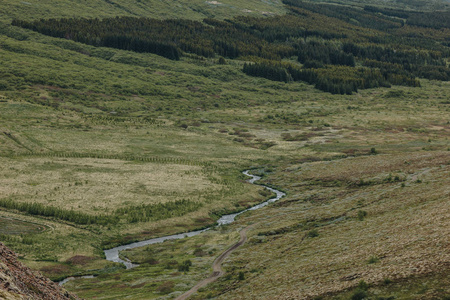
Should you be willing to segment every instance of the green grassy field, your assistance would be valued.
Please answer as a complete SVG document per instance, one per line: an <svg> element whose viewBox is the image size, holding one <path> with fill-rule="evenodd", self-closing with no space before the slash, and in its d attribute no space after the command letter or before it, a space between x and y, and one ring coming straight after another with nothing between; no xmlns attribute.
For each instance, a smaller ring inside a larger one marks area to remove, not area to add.
<svg viewBox="0 0 450 300"><path fill-rule="evenodd" d="M29 222L25 222L11 218L5 217L1 217L3 218L0 218L1 229L0 234L12 234L10 235L19 234L36 233L44 231L48 229L48 227L33 223ZM4 239L8 237L3 237Z"/></svg>
<svg viewBox="0 0 450 300"><path fill-rule="evenodd" d="M0 216L0 240L18 253L23 262L53 279L72 275L95 274L99 277L69 282L66 287L87 299L115 299L129 296L133 299L171 299L185 291L210 273L210 265L216 256L238 239L237 230L248 224L255 224L248 243L231 255L225 266L227 274L217 282L200 290L194 299L274 299L297 298L350 299L358 292L372 299L393 296L397 299L436 299L448 297L448 265L449 191L450 83L445 81L420 80L421 86L366 89L350 95L331 95L302 82L277 82L245 75L242 71L243 60L227 60L225 65L217 59L186 55L176 62L156 55L90 46L63 39L54 38L9 25L13 18L35 19L51 17L108 17L120 15L171 18L183 17L198 20L208 17L223 19L239 15L259 16L286 13L280 1L178 1L176 5L168 1L131 2L124 1L88 2L58 1L24 2L4 1L0 10ZM201 228L212 224L224 213L240 210L265 200L268 196L261 187L247 184L241 171L248 168L263 176L263 182L287 192L286 198L264 209L241 215L237 223L187 240L173 241L121 254L143 265L126 272L121 266L103 260L102 249L119 244ZM445 39L447 30L422 32L427 36L439 35L439 40ZM44 215L35 211L48 206L58 213ZM188 272L178 270L185 260L193 262ZM144 208L153 211L151 215L141 215ZM186 206L165 206L184 202ZM20 205L13 209L7 203Z"/></svg>

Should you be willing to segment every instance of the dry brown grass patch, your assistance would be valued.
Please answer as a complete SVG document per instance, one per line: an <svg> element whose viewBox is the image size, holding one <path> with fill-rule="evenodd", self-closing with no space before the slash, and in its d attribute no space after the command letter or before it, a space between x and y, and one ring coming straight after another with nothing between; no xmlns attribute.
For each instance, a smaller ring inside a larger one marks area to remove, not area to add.
<svg viewBox="0 0 450 300"><path fill-rule="evenodd" d="M220 186L209 181L202 171L202 167L170 164L156 164L148 163L144 164L132 163L120 160L81 158L27 158L19 160L0 158L1 163L0 174L0 198L12 198L17 201L35 202L88 213L107 212L128 205L153 204L193 197L197 199L199 193L217 190Z"/></svg>
<svg viewBox="0 0 450 300"><path fill-rule="evenodd" d="M300 165L296 173L285 173L278 180L292 180L288 186L291 193L300 192L308 201L296 201L288 200L286 205L275 205L243 218L239 222L260 222L251 233L250 242L229 259L228 270L259 270L248 274L244 282L237 284L218 298L223 299L309 299L316 296L339 292L356 286L361 279L370 284L381 284L386 278L397 281L429 274L448 272L450 264L449 242L450 230L450 169L448 152L428 152L399 155L380 155L329 162L318 162ZM381 182L375 186L351 187L332 187L295 185L294 182L309 179L339 178L380 177L395 171L408 173L405 187L399 183ZM312 229L317 230L318 236L309 238L307 234ZM325 201L311 201L305 194L311 195ZM366 216L359 220L358 215L359 210L366 211ZM271 181L281 184L273 177ZM422 182L416 182L415 178L420 178Z"/></svg>

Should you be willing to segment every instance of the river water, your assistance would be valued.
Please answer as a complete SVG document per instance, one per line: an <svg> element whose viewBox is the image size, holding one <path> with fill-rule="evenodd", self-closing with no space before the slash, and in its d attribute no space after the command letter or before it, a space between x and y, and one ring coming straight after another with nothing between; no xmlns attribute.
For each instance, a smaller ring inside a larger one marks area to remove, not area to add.
<svg viewBox="0 0 450 300"><path fill-rule="evenodd" d="M172 235L160 237L142 241L120 246L110 249L104 251L106 259L110 261L124 264L127 269L129 269L138 266L137 264L134 264L129 261L121 259L119 256L119 252L124 250L131 249L148 245L152 244L161 243L167 240L172 240L185 238L194 236L213 228L219 226L225 225L234 222L235 218L239 215L247 211L256 210L261 208L282 198L286 194L278 190L265 186L263 186L267 189L271 191L277 195L264 202L247 209L240 212L226 215L222 216L217 222L217 224L205 229ZM246 181L253 184L262 178L259 176L249 174L249 170L242 172L251 178ZM68 280L61 281L60 284L61 285L70 280L74 279L73 277Z"/></svg>

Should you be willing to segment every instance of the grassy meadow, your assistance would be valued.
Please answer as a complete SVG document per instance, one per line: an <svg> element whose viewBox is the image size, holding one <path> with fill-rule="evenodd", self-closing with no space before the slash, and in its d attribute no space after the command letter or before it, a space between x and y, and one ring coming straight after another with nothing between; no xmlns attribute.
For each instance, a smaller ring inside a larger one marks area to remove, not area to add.
<svg viewBox="0 0 450 300"><path fill-rule="evenodd" d="M247 243L232 254L225 263L226 275L198 292L192 299L394 299L448 299L449 240L450 85L448 81L420 80L421 87L396 86L365 89L349 95L334 95L320 91L303 82L279 82L245 75L241 70L245 60L206 58L188 54L175 61L152 54L97 47L51 37L10 25L13 18L33 20L42 18L134 16L201 19L208 17L222 19L240 15L263 16L285 14L281 1L129 1L57 1L21 2L6 0L0 10L0 240L17 252L23 263L55 280L72 275L95 274L96 278L71 281L65 287L86 299L173 299L207 276L213 261L220 253L238 240L238 229L254 223ZM262 182L286 192L286 198L263 209L239 215L236 223L211 230L199 236L131 250L120 254L142 265L130 270L104 260L102 250L119 244L202 228L213 224L223 214L244 209L270 197L261 187L246 183L245 168L263 177ZM430 30L426 34L444 39L448 31Z"/></svg>
<svg viewBox="0 0 450 300"><path fill-rule="evenodd" d="M367 297L394 297L400 299L432 298L437 295L447 295L449 291L443 282L448 282L446 266L448 259L446 235L448 235L448 152L421 153L379 154L368 157L358 157L326 162L310 162L296 166L288 165L283 168L283 172L274 172L268 176L269 183L277 185L282 182L289 195L285 199L269 208L270 212L259 211L245 219L245 223L257 223L248 244L234 253L227 264L233 279L239 271L246 273L246 280L242 282L224 281L215 283L220 299L278 299L291 298L302 299L318 297L338 299L349 299L357 292L359 283L363 280L371 290L363 289ZM432 284L424 285L421 297L414 289L399 291L389 283L401 282L432 275L441 278ZM348 289L355 289L342 296L339 292Z"/></svg>

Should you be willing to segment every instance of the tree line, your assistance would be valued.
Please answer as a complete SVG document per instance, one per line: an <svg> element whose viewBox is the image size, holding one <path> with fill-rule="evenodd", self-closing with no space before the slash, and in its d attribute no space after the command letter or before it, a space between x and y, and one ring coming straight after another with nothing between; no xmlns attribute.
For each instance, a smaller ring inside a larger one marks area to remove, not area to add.
<svg viewBox="0 0 450 300"><path fill-rule="evenodd" d="M365 6L364 9L365 11L373 13L380 13L384 15L389 16L405 19L407 24L415 26L432 28L437 29L446 28L450 28L450 11L439 11L427 12L409 11L405 11L397 9L376 7L372 6Z"/></svg>
<svg viewBox="0 0 450 300"><path fill-rule="evenodd" d="M390 87L390 77L388 78L377 69L361 68L354 68L347 66L328 66L327 68L313 69L303 69L291 64L275 63L268 61L250 64L244 64L243 72L251 76L261 77L276 81L288 82L291 81L303 81L314 85L317 89L334 94L351 94L359 89L364 89L378 87ZM403 84L407 81L400 75L397 84ZM414 83L418 85L410 85L417 86L421 83L414 79Z"/></svg>
<svg viewBox="0 0 450 300"><path fill-rule="evenodd" d="M94 224L101 225L116 224L119 220L117 217L104 215L92 215L84 213L73 211L75 210L68 210L56 207L34 202L18 202L11 199L0 199L0 207L8 209L16 210L27 213L31 215L35 215L53 218L70 222L77 224L84 225Z"/></svg>
<svg viewBox="0 0 450 300"><path fill-rule="evenodd" d="M283 3L291 7L305 9L305 10L321 14L338 19L365 27L380 30L386 30L396 28L403 26L403 21L399 19L394 19L387 16L373 13L372 12L348 6L325 3L317 3L307 2L300 0L283 0Z"/></svg>
<svg viewBox="0 0 450 300"><path fill-rule="evenodd" d="M15 20L11 24L33 30L51 36L69 39L87 44L155 54L178 61L186 52L207 58L222 57L247 61L242 71L251 76L263 77L274 81L305 81L324 91L344 94L370 87L396 85L419 86L418 77L436 80L450 80L450 71L446 61L450 55L449 43L444 40L437 44L435 40L414 35L402 36L393 31L405 26L404 19L413 23L419 18L424 25L431 20L434 13L422 13L366 7L364 9L320 3L304 2L300 0L283 0L290 11L287 15L262 18L243 16L228 20L205 19L201 22L181 19L173 20L158 20L149 18L121 17L98 19L72 18L29 21ZM437 19L447 16L445 12L436 12Z"/></svg>
<svg viewBox="0 0 450 300"><path fill-rule="evenodd" d="M34 202L20 202L9 199L0 199L0 206L7 209L21 211L31 215L47 217L70 222L81 225L114 225L118 223L122 220L128 223L155 221L184 215L188 213L196 210L202 206L201 203L189 201L184 199L171 202L152 204L134 206L130 206L119 208L110 215L93 215L81 212L61 208Z"/></svg>
<svg viewBox="0 0 450 300"><path fill-rule="evenodd" d="M177 200L178 201L171 202L152 204L144 204L136 206L129 206L117 209L115 213L117 216L124 217L128 223L144 222L153 221L175 217L182 216L188 213L196 210L202 206L202 204L197 202L190 201L185 199Z"/></svg>

